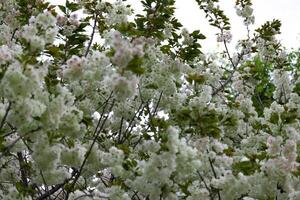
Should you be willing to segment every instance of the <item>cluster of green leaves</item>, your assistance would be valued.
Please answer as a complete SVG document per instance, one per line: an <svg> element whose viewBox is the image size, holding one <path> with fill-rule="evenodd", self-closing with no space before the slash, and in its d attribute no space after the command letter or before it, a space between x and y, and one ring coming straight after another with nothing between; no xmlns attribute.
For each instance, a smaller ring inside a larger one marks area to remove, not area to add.
<svg viewBox="0 0 300 200"><path fill-rule="evenodd" d="M27 24L31 16L34 16L38 14L43 12L45 9L52 11L54 14L54 10L55 6L50 4L50 2L41 1L35 0L18 0L16 1L18 8L19 13L17 17L17 18L21 26Z"/></svg>
<svg viewBox="0 0 300 200"><path fill-rule="evenodd" d="M234 175L238 175L238 173L242 172L243 174L248 176L253 174L257 171L260 171L260 167L262 167L254 161L239 161L241 162L237 162L232 165L233 173Z"/></svg>
<svg viewBox="0 0 300 200"><path fill-rule="evenodd" d="M59 34L58 38L65 42L58 45L54 45L54 44L48 47L46 53L48 53L54 58L54 62L61 60L67 61L72 55L83 55L83 51L85 47L85 43L89 38L86 33L86 28L89 24L89 20L93 19L93 16L88 16L80 20L79 26L69 35L65 35L64 30L67 27L60 27ZM64 17L69 18L71 14L72 13L79 10L79 8L80 8L78 3L71 2L67 0L65 4L65 6L62 5L58 5L58 6ZM69 25L69 21L67 25L68 27Z"/></svg>
<svg viewBox="0 0 300 200"><path fill-rule="evenodd" d="M206 75L195 73L190 73L192 74L188 74L186 77L186 80L191 84L200 84L200 85L204 83L206 79L205 76Z"/></svg>
<svg viewBox="0 0 300 200"><path fill-rule="evenodd" d="M290 109L285 108L285 111L283 113L279 114L275 112L271 114L270 122L275 124L279 124L277 123L281 122L281 124L285 124L285 125L289 124L293 124L293 123L297 122L298 114L296 109L288 110Z"/></svg>
<svg viewBox="0 0 300 200"><path fill-rule="evenodd" d="M275 19L271 21L268 21L255 31L259 34L259 37L265 40L270 41L271 41L274 35L280 34L281 23L280 20Z"/></svg>
<svg viewBox="0 0 300 200"><path fill-rule="evenodd" d="M252 99L254 106L259 116L262 116L265 107L269 107L274 100L273 97L273 93L275 89L275 87L271 80L271 76L270 74L274 68L275 67L271 64L266 62L264 62L259 58L259 56L255 56L252 60L245 63L240 69L243 70L245 66L250 68L249 75L244 79L255 84L253 85L256 85Z"/></svg>
<svg viewBox="0 0 300 200"><path fill-rule="evenodd" d="M202 34L201 34L199 30L196 30L189 34L189 38L190 36L193 40L193 42L191 44L187 45L180 45L178 52L178 55L182 60L187 61L192 61L201 54L202 54L201 50L201 46L199 42L199 40L202 40L207 38Z"/></svg>
<svg viewBox="0 0 300 200"><path fill-rule="evenodd" d="M209 136L215 138L219 138L221 133L220 126L220 118L221 116L214 110L204 109L206 110L200 111L196 108L192 109L187 107L183 107L183 108L177 111L176 112L173 121L177 122L184 130L185 135L186 134L194 134L204 136ZM189 127L187 128L183 128L187 126Z"/></svg>
<svg viewBox="0 0 300 200"><path fill-rule="evenodd" d="M289 52L287 59L288 57L288 61L290 69L291 74L295 77L295 80L299 79L300 74L298 73L300 70L300 52L298 51L294 51L290 53ZM300 94L300 82L296 83L295 82L294 92L297 93L299 96Z"/></svg>
<svg viewBox="0 0 300 200"><path fill-rule="evenodd" d="M207 17L210 24L210 25L215 27L222 31L225 30L230 30L231 27L230 26L229 18L225 15L223 10L222 10L218 7L211 7L210 4L211 3L213 4L219 2L219 0L212 0L208 1L196 0L201 10L205 12L206 16L206 19Z"/></svg>
<svg viewBox="0 0 300 200"><path fill-rule="evenodd" d="M134 37L142 36L157 39L158 44L163 43L167 43L161 46L161 50L166 53L172 56L173 58L178 57L185 61L191 61L203 52L201 52L201 46L199 40L205 39L205 36L199 32L199 29L189 34L193 41L190 45L184 45L182 42L182 35L177 31L183 26L174 15L175 9L174 5L176 1L172 0L146 0L141 2L143 6L145 14L136 14L134 22L123 23L115 27L114 28L122 33L122 34ZM171 30L171 38L165 38L164 31L170 24L172 26Z"/></svg>
<svg viewBox="0 0 300 200"><path fill-rule="evenodd" d="M164 39L163 31L166 26L168 23L172 24L173 28L172 32L173 31L177 30L182 26L180 22L174 17L175 7L174 8L175 0L145 0L140 2L143 4L145 15L136 15L135 23L136 23L137 30L143 34L143 36L148 37L152 37L156 38L161 41L165 40Z"/></svg>
<svg viewBox="0 0 300 200"><path fill-rule="evenodd" d="M245 7L246 5L250 5L248 6L252 5L252 4L251 0L236 0L236 3L234 4L238 5L242 5L240 6Z"/></svg>

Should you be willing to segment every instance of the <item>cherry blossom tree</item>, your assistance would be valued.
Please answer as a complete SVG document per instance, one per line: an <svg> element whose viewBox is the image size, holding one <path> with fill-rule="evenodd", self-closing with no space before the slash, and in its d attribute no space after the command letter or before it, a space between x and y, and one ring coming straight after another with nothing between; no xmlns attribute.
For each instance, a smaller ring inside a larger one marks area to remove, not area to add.
<svg viewBox="0 0 300 200"><path fill-rule="evenodd" d="M144 9L142 14L135 14L132 6L120 0L113 3L103 0L67 0L65 5L54 5L42 0L0 0L0 7L0 177L0 199L49 200L59 199L70 200L86 199L137 200L300 200L300 51L287 49L275 38L280 32L281 21L277 20L269 21L259 27L255 27L251 0L235 0L236 13L243 21L248 34L239 40L236 49L229 50L229 44L232 38L230 20L218 5L218 0L195 0L210 24L217 32L217 41L224 47L220 52L206 53L201 50L201 41L206 38L199 29L189 33L175 17L175 0L141 0Z"/></svg>

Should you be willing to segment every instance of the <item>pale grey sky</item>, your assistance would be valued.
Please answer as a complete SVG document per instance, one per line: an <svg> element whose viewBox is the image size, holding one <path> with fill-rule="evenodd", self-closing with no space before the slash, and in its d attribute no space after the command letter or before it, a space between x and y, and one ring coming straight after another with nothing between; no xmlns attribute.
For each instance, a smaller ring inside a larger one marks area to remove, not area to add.
<svg viewBox="0 0 300 200"><path fill-rule="evenodd" d="M255 23L252 27L252 31L268 20L277 19L281 20L282 24L282 33L280 37L278 37L287 48L298 48L300 45L300 0L252 0L253 4L255 19ZM202 11L200 11L195 0L176 0L176 16L187 29L191 31L198 29L208 37L202 44L205 51L211 51L218 48L215 38L216 29L209 26ZM243 25L242 19L237 16L234 7L235 0L220 0L220 6L225 12L225 13L230 19L232 26L233 41L230 46L233 49L238 39L246 38L246 29ZM140 0L127 0L137 12L141 12L142 8ZM50 2L58 4L64 4L65 0L50 0ZM112 2L116 0L106 0Z"/></svg>
<svg viewBox="0 0 300 200"><path fill-rule="evenodd" d="M300 0L252 0L253 4L255 20L255 23L252 27L252 31L268 20L277 19L281 20L282 24L282 34L278 37L283 43L286 47L291 48L298 48L300 45L299 35L300 31ZM205 35L210 36L214 34L216 30L213 28L208 26L208 24L204 17L204 15L198 8L194 0L176 0L176 5L178 9L176 15L180 20L189 30L193 30L199 28ZM246 29L243 25L242 19L237 16L234 7L235 0L220 0L220 6L225 12L225 13L230 19L232 26L233 41L231 45L233 47L237 40L246 37ZM205 48L210 49L215 47L216 43L214 37L209 37L205 44Z"/></svg>

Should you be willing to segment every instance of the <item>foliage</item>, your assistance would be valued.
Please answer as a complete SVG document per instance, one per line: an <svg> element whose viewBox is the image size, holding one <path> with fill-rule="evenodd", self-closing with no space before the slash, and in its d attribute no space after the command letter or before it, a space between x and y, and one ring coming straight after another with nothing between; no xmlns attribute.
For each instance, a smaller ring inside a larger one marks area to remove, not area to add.
<svg viewBox="0 0 300 200"><path fill-rule="evenodd" d="M218 30L217 39L224 47L224 51L211 54L203 52L201 42L206 38L199 29L191 32L184 28L175 15L175 0L141 0L144 12L137 15L126 1L79 0L75 1L67 0L64 5L53 5L42 0L7 0L0 3L0 179L0 199L67 199L155 200L160 199L217 200L295 200L300 199L300 73L300 50L286 50L276 38L280 32L281 22L275 19L255 28L251 0L236 0L235 5L236 11L245 24L247 35L238 42L235 53L231 54L227 46L232 39L230 20L218 4L218 0L195 0L200 10L204 13L210 25Z"/></svg>

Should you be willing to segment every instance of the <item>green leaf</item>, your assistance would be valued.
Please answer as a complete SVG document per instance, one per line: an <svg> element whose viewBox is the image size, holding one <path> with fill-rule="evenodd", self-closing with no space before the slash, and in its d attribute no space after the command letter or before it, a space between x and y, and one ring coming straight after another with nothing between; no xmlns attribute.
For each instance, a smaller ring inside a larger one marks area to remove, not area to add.
<svg viewBox="0 0 300 200"><path fill-rule="evenodd" d="M235 175L236 175L240 172L241 172L245 175L249 175L248 176L253 174L258 170L260 169L260 165L255 162L247 161L242 161L240 162L234 163L232 166L234 176Z"/></svg>
<svg viewBox="0 0 300 200"><path fill-rule="evenodd" d="M62 5L58 5L59 9L65 14L66 14L66 7Z"/></svg>
<svg viewBox="0 0 300 200"><path fill-rule="evenodd" d="M284 124L290 124L296 122L297 117L298 119L298 114L297 109L294 110L286 111L282 113L281 118Z"/></svg>
<svg viewBox="0 0 300 200"><path fill-rule="evenodd" d="M66 7L72 12L77 11L79 8L79 4L77 3L71 2L67 0L66 3Z"/></svg>
<svg viewBox="0 0 300 200"><path fill-rule="evenodd" d="M270 122L274 124L278 124L279 120L279 116L278 113L274 113L274 111L271 115L270 120Z"/></svg>
<svg viewBox="0 0 300 200"><path fill-rule="evenodd" d="M228 147L228 148L223 150L223 153L226 153L224 154L230 157L232 157L234 153L234 149L230 147Z"/></svg>
<svg viewBox="0 0 300 200"><path fill-rule="evenodd" d="M130 149L127 145L123 144L117 144L116 147L124 152L124 154L129 155L130 153Z"/></svg>
<svg viewBox="0 0 300 200"><path fill-rule="evenodd" d="M206 79L204 75L200 74L189 74L186 78L189 83L192 83L194 81L195 83L202 84L204 83Z"/></svg>
<svg viewBox="0 0 300 200"><path fill-rule="evenodd" d="M136 74L139 75L143 74L145 71L145 70L142 66L143 62L143 58L136 56L128 63L128 64L126 68L127 70L131 71Z"/></svg>
<svg viewBox="0 0 300 200"><path fill-rule="evenodd" d="M150 123L153 127L157 127L161 129L167 129L169 125L168 124L164 119L160 118L153 117L152 119L151 117Z"/></svg>
<svg viewBox="0 0 300 200"><path fill-rule="evenodd" d="M153 83L146 85L145 88L150 89L158 89L159 87L159 85L155 83Z"/></svg>

